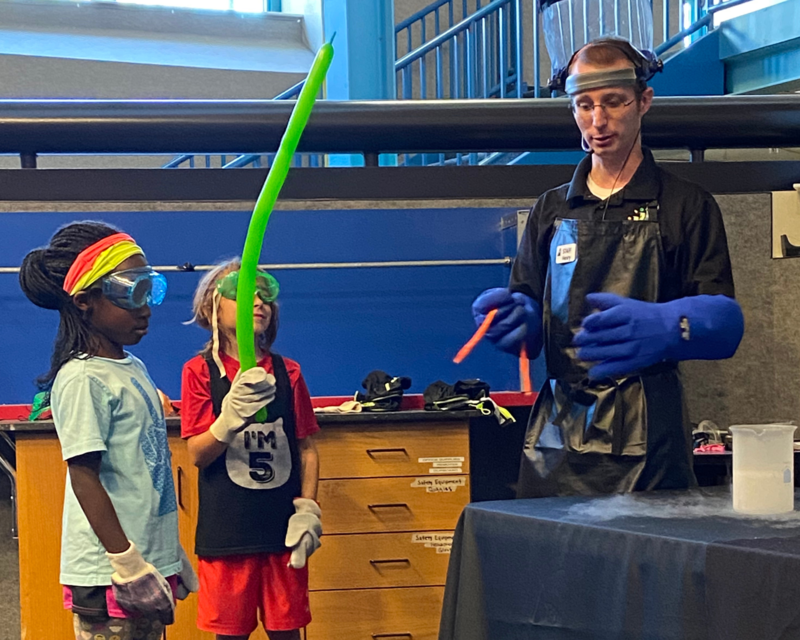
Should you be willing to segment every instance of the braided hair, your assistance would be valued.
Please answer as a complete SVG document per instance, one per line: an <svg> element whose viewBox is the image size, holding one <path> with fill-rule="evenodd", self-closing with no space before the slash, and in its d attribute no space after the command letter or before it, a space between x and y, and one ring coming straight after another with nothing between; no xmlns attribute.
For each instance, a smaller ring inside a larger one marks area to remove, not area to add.
<svg viewBox="0 0 800 640"><path fill-rule="evenodd" d="M81 353L92 355L96 348L96 341L91 327L83 313L73 304L71 296L62 289L67 273L80 252L101 239L119 232L116 228L97 221L81 221L68 224L58 229L46 247L34 249L25 256L20 269L19 280L21 289L32 303L40 307L60 311L60 322L51 359L50 370L36 380L41 389L49 390L60 368L72 358Z"/></svg>

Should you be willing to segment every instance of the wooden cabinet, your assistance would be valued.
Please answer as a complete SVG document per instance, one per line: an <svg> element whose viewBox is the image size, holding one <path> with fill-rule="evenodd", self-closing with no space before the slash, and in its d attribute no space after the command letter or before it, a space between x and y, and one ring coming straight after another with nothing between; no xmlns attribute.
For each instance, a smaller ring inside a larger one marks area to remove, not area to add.
<svg viewBox="0 0 800 640"><path fill-rule="evenodd" d="M197 571L197 558L194 553L195 538L198 510L198 470L192 463L188 453L186 442L177 435L170 435L169 441L172 457L172 465L178 505L178 518L181 543ZM193 594L186 600L178 603L176 611L176 623L167 629L167 640L214 640L215 634L196 629L197 607L197 596ZM250 636L250 640L268 640L264 630L260 627Z"/></svg>
<svg viewBox="0 0 800 640"><path fill-rule="evenodd" d="M63 608L62 591L59 581L62 511L67 469L61 458L61 448L54 431L31 433L17 431L16 436L19 543L21 640L38 640L46 638L74 638L71 613ZM188 554L192 558L197 502L196 469L189 463L185 443L177 435L169 437L176 487L183 488L179 495L179 521L181 541ZM167 629L168 640L213 640L214 635L198 631L195 624L196 612L196 596L192 595L185 601L179 602L176 611L176 623ZM253 638L267 638L253 634Z"/></svg>
<svg viewBox="0 0 800 640"><path fill-rule="evenodd" d="M389 415L384 424L344 424L325 426L317 438L320 460L319 501L323 512L324 544L310 560L310 603L313 620L306 631L306 640L433 640L437 635L452 534L461 510L469 501L469 439L467 422L392 423Z"/></svg>
<svg viewBox="0 0 800 640"><path fill-rule="evenodd" d="M21 640L36 640L48 638L74 638L71 612L64 611L62 589L59 581L60 567L61 526L67 466L62 460L60 445L53 430L52 434L31 434L16 438L18 518L19 544Z"/></svg>
<svg viewBox="0 0 800 640"><path fill-rule="evenodd" d="M347 591L319 591L310 593L310 604L314 620L306 630L306 640L435 640L438 636L439 618L443 601L444 587L426 587L422 588L373 589Z"/></svg>
<svg viewBox="0 0 800 640"><path fill-rule="evenodd" d="M307 640L426 640L436 638L453 531L460 513L470 498L468 420L403 422L373 415L368 423L357 417L350 422L325 425L317 438L321 464L319 500L323 510L324 544L309 562L312 623L306 630ZM71 614L63 609L59 573L62 511L66 472L55 431L48 424L24 425L27 430L16 431L22 640L73 637ZM176 490L181 544L195 564L194 543L198 504L197 470L191 462L185 442L179 437L177 420L169 420L169 442ZM166 632L167 640L213 640L214 635L196 629L197 597L193 594L176 609L176 622ZM250 639L268 640L261 626Z"/></svg>

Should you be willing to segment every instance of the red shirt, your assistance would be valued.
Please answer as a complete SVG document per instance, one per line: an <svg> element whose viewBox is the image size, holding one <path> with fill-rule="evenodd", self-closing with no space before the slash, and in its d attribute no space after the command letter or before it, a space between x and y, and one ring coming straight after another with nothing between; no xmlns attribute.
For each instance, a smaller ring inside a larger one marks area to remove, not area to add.
<svg viewBox="0 0 800 640"><path fill-rule="evenodd" d="M203 357L198 354L184 365L182 375L181 434L184 439L201 434L207 431L216 418L213 411L210 387L210 374L207 363ZM293 400L297 438L302 439L310 436L320 430L314 413L309 392L298 363L288 358L284 358L293 393ZM228 379L232 381L239 370L241 363L222 352L220 354ZM258 364L269 373L273 373L272 359L268 354Z"/></svg>

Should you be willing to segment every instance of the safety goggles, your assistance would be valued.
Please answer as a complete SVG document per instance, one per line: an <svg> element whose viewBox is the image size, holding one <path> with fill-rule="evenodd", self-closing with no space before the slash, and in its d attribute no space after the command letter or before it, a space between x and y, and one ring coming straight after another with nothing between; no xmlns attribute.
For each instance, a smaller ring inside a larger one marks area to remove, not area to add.
<svg viewBox="0 0 800 640"><path fill-rule="evenodd" d="M599 108L603 111L608 118L619 118L623 116L629 106L635 102L635 98L625 102L620 96L612 96L599 103L593 103L587 99L579 99L572 102L571 107L576 116L582 120L589 121L593 119L595 110Z"/></svg>
<svg viewBox="0 0 800 640"><path fill-rule="evenodd" d="M271 303L275 301L279 292L279 285L276 279L266 272L257 272L256 277L256 294L263 303ZM216 288L217 292L223 297L235 301L237 296L237 292L239 275L239 271L233 271L217 281Z"/></svg>
<svg viewBox="0 0 800 640"><path fill-rule="evenodd" d="M125 309L138 309L145 305L156 306L161 304L164 300L167 288L167 282L164 276L148 266L114 272L103 277L100 282L103 295L115 306Z"/></svg>

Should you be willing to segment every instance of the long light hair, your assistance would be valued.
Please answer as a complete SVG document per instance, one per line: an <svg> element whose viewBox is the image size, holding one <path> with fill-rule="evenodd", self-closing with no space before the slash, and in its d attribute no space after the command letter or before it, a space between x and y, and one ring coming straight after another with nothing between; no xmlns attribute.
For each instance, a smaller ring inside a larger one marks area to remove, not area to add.
<svg viewBox="0 0 800 640"><path fill-rule="evenodd" d="M217 282L230 273L239 270L241 265L241 259L237 257L219 263L202 277L195 291L192 307L193 315L192 321L202 328L212 331L212 319L215 302L214 298ZM266 353L270 350L277 336L279 321L279 306L276 300L267 304L271 309L271 318L267 329L262 333L256 336L258 347ZM200 353L204 357L208 357L212 354L213 342L213 337L204 346Z"/></svg>

